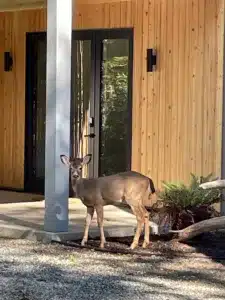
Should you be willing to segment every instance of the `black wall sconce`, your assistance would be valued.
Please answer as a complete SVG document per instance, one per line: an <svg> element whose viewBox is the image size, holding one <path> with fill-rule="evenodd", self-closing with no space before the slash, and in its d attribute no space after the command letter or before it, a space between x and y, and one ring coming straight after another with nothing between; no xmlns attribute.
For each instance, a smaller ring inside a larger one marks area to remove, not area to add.
<svg viewBox="0 0 225 300"><path fill-rule="evenodd" d="M147 72L153 72L155 69L157 60L156 57L156 50L154 49L147 49Z"/></svg>
<svg viewBox="0 0 225 300"><path fill-rule="evenodd" d="M13 66L13 60L12 56L10 52L4 52L4 71L7 72L11 71Z"/></svg>

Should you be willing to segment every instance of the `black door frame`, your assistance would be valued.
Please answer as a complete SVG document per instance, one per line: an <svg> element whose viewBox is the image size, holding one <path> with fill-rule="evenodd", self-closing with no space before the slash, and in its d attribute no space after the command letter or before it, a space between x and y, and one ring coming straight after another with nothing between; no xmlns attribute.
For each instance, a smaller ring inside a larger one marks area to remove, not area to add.
<svg viewBox="0 0 225 300"><path fill-rule="evenodd" d="M95 87L99 87L95 94L95 117L99 122L97 122L98 126L98 133L95 145L96 145L96 150L99 153L99 147L101 142L100 137L100 130L101 126L100 121L100 98L102 89L101 82L101 69L102 55L103 51L102 50L103 46L102 41L105 39L129 39L129 45L128 78L128 108L127 112L128 116L127 121L128 119L128 140L126 144L127 146L126 153L127 151L127 170L131 170L131 164L132 142L132 97L133 75L133 29L116 29L114 30L107 30L96 32L96 45L97 53L95 71L96 69L96 77L95 75L96 80ZM100 169L99 158L99 154L95 161L95 165L94 169L95 171L94 176L97 177L99 173Z"/></svg>
<svg viewBox="0 0 225 300"><path fill-rule="evenodd" d="M27 33L26 36L26 81L25 104L25 142L24 165L24 189L26 192L43 193L42 187L42 183L34 182L35 176L33 167L34 151L35 151L34 147L33 139L35 139L35 120L34 116L36 109L36 97L37 75L37 65L33 62L36 62L37 58L37 49L36 45L38 41L45 39L45 33L40 32L36 33Z"/></svg>
<svg viewBox="0 0 225 300"><path fill-rule="evenodd" d="M100 119L100 109L101 81L102 43L103 39L129 39L129 64L128 87L128 126L129 130L128 135L129 136L127 146L128 159L127 163L128 169L131 169L132 137L132 100L133 66L133 29L131 28L116 29L78 30L72 32L72 38L78 40L91 40L91 61L92 77L91 96L92 100L90 108L90 115L94 116L96 121ZM33 144L35 128L35 120L34 116L36 107L36 102L35 91L37 79L37 67L34 63L37 57L36 48L37 50L36 44L39 40L46 39L46 32L32 32L26 34L26 94L25 117L25 144L24 179L24 190L27 192L40 193L44 193L43 188L43 183L37 183L34 171L31 167L33 164ZM94 130L96 135L94 143L94 152L99 153L100 122L95 122ZM97 177L99 172L99 157L91 162L89 171L92 176ZM72 138L71 140L71 146L73 143ZM89 127L90 132L91 134L91 128ZM73 113L71 109L71 115Z"/></svg>

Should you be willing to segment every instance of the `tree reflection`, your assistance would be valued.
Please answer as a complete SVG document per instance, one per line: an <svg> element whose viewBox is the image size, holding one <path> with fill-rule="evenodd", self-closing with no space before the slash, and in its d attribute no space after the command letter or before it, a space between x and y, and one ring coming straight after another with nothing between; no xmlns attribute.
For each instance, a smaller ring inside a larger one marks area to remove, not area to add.
<svg viewBox="0 0 225 300"><path fill-rule="evenodd" d="M127 154L128 132L128 84L128 51L129 44L128 40L104 40L103 66L102 64L103 71L102 82L101 109L101 128L100 151L100 175L109 175L118 172L125 171L127 168L128 152Z"/></svg>

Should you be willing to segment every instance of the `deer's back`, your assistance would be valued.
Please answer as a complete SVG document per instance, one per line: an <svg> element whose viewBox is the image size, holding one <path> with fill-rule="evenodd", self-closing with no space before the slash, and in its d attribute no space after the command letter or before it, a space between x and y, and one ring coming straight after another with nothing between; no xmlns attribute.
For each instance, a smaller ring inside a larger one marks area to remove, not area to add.
<svg viewBox="0 0 225 300"><path fill-rule="evenodd" d="M118 202L122 202L124 201L132 205L134 201L141 200L145 195L150 193L149 182L149 178L137 172L132 171L128 171L113 175L102 177L90 179L83 179L80 183L78 187L78 195L81 199L85 205L98 205L96 204L107 205L112 204Z"/></svg>

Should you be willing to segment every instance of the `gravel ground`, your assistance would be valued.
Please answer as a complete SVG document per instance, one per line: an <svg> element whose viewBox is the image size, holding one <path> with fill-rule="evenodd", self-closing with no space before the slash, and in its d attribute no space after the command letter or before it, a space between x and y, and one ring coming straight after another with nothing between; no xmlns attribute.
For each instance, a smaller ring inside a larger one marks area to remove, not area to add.
<svg viewBox="0 0 225 300"><path fill-rule="evenodd" d="M63 299L118 300L126 300L151 299L162 300L185 299L225 299L225 261L221 258L210 258L205 254L198 252L191 246L184 245L174 242L153 242L154 246L146 250L138 250L133 254L117 254L107 253L86 249L80 249L70 245L52 244L45 245L25 240L12 240L0 239L0 299L9 300L59 300ZM117 248L119 243L113 243ZM107 247L111 249L110 242Z"/></svg>

